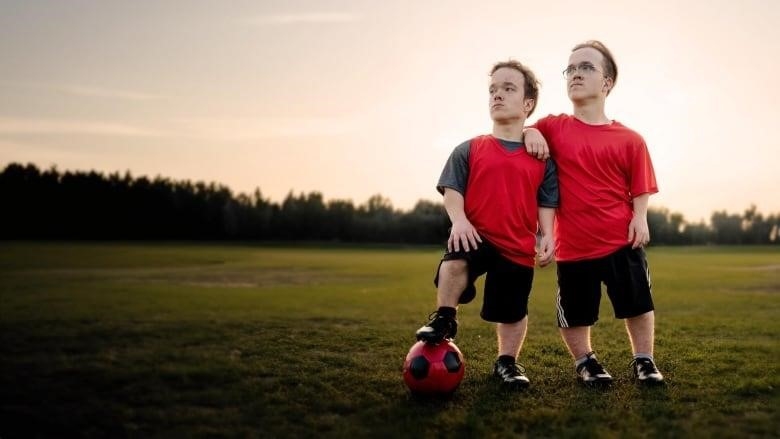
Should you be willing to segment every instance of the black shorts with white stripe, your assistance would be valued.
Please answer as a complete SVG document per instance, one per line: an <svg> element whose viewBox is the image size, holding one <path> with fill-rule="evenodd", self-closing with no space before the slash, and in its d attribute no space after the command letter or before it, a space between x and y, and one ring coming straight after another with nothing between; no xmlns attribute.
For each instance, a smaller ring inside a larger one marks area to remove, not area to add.
<svg viewBox="0 0 780 439"><path fill-rule="evenodd" d="M631 246L626 246L606 256L596 259L557 263L558 281L557 308L558 327L592 326L599 319L599 307L601 298L602 284L606 285L606 292L612 304L615 318L623 319L637 316L654 310L651 287L651 281L646 254L642 248L632 249Z"/></svg>

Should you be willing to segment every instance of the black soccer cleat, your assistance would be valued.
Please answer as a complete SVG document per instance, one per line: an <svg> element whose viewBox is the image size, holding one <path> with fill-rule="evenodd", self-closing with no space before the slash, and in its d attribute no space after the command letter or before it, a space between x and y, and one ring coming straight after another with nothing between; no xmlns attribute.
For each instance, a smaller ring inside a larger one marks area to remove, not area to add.
<svg viewBox="0 0 780 439"><path fill-rule="evenodd" d="M608 385L612 383L613 378L603 367L597 360L593 352L587 354L587 360L575 368L578 375L579 380L588 385Z"/></svg>
<svg viewBox="0 0 780 439"><path fill-rule="evenodd" d="M494 376L498 377L506 387L519 390L524 389L529 387L530 381L526 376L524 367L514 362L504 362L500 360L497 360L494 365Z"/></svg>
<svg viewBox="0 0 780 439"><path fill-rule="evenodd" d="M437 344L446 339L454 339L457 332L457 320L453 317L446 317L441 315L437 311L429 315L430 322L416 331L416 337L417 340L430 344Z"/></svg>
<svg viewBox="0 0 780 439"><path fill-rule="evenodd" d="M640 383L648 385L664 385L664 378L652 360L648 358L635 358L631 363L634 378Z"/></svg>

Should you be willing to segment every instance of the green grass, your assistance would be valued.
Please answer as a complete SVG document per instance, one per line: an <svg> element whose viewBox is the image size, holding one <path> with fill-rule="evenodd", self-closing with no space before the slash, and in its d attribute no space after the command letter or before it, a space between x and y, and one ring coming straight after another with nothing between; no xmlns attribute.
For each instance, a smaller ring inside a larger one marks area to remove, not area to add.
<svg viewBox="0 0 780 439"><path fill-rule="evenodd" d="M557 333L554 310L555 268L538 270L530 305L530 329L521 357L533 385L523 393L506 393L489 374L496 350L493 326L479 319L479 300L460 308L458 344L467 360L465 379L452 398L418 399L407 394L400 369L415 332L434 308L433 273L440 255L439 249L274 248L245 245L5 243L0 243L0 437L373 437L552 437L556 438L691 437L780 437L780 344L780 248L650 248L649 253L657 311L656 359L669 384L661 388L640 388L629 377L630 348L621 321L614 320L606 298L593 337L600 358L617 380L607 391L584 388L576 382L572 363Z"/></svg>

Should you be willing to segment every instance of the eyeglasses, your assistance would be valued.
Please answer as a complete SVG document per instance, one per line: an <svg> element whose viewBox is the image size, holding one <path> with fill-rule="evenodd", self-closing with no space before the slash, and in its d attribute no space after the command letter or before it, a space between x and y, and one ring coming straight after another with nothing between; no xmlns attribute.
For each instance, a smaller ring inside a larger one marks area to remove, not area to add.
<svg viewBox="0 0 780 439"><path fill-rule="evenodd" d="M565 69L562 72L564 79L570 79L579 71L584 75L588 75L597 72L604 74L599 70L592 64L587 62L583 62L578 65L570 65Z"/></svg>

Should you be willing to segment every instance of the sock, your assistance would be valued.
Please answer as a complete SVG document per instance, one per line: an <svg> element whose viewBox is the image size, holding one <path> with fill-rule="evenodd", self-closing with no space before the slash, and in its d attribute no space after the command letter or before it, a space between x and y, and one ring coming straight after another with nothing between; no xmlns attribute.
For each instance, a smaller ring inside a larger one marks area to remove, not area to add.
<svg viewBox="0 0 780 439"><path fill-rule="evenodd" d="M512 364L516 362L516 361L515 357L508 355L500 355L497 360L499 363L506 364Z"/></svg>
<svg viewBox="0 0 780 439"><path fill-rule="evenodd" d="M649 359L654 362L654 358L653 355L648 354L644 353L637 353L635 354L634 354L633 358L636 359L644 358Z"/></svg>
<svg viewBox="0 0 780 439"><path fill-rule="evenodd" d="M454 318L456 315L456 308L452 307L451 307L441 306L443 307L439 307L437 311L438 315L446 317Z"/></svg>
<svg viewBox="0 0 780 439"><path fill-rule="evenodd" d="M592 351L584 355L584 356L580 357L575 360L575 367L579 367L580 365L584 363L590 358L596 358L595 353L596 352Z"/></svg>

